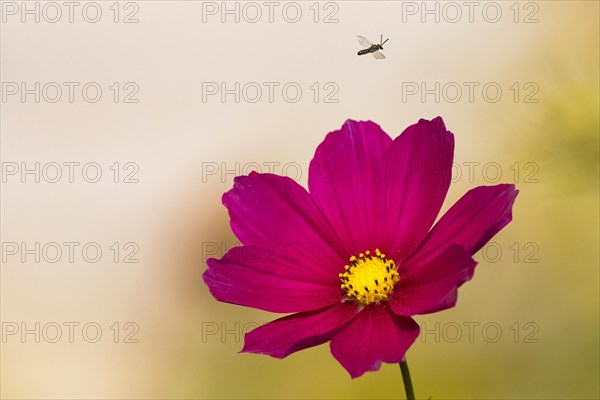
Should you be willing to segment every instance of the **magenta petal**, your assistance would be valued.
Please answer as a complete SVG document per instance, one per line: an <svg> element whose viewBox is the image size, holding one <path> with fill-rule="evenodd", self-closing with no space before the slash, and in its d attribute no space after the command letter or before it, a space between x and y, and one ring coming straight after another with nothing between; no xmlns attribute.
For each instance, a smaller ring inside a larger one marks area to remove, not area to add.
<svg viewBox="0 0 600 400"><path fill-rule="evenodd" d="M420 243L432 226L441 208L450 185L451 179L454 145L454 135L447 131L441 116L430 121L421 119L418 123L407 128L399 137L394 140L386 155L384 167L385 199L385 209L387 213L383 221L383 230L386 234L386 245L389 257L399 262L409 256Z"/></svg>
<svg viewBox="0 0 600 400"><path fill-rule="evenodd" d="M396 315L392 313L387 303L372 303L364 309L353 319L351 323L333 338L330 345L332 354L350 374L353 379L366 372L378 370L382 362L391 363L397 363L402 361L407 350L417 338L419 333L419 327L413 319Z"/></svg>
<svg viewBox="0 0 600 400"><path fill-rule="evenodd" d="M207 260L208 268L203 275L204 280L215 298L220 301L257 308L268 311L285 313L306 311L318 309L332 304L341 300L342 294L339 284L339 278L336 271L325 271L309 262L301 263L293 259L287 258L268 248L263 248L255 246L244 246L231 249L221 260L213 259Z"/></svg>
<svg viewBox="0 0 600 400"><path fill-rule="evenodd" d="M452 307L456 304L458 287L472 278L476 263L469 252L461 246L452 245L436 258L426 264L408 268L401 276L389 299L392 310L399 315L410 316L417 314L424 314L438 311Z"/></svg>
<svg viewBox="0 0 600 400"><path fill-rule="evenodd" d="M312 197L340 235L347 253L346 257L379 247L383 236L381 225L383 214L382 174L384 156L391 142L390 137L376 124L370 121L362 122L347 120L339 131L331 132L318 147L314 157L310 164L308 186Z"/></svg>
<svg viewBox="0 0 600 400"><path fill-rule="evenodd" d="M283 358L297 351L322 344L328 341L355 316L358 311L358 303L350 302L337 303L327 308L315 311L295 314L278 319L255 329L245 335L245 344L242 352L246 352L269 355L276 358Z"/></svg>
<svg viewBox="0 0 600 400"><path fill-rule="evenodd" d="M491 238L512 220L512 207L518 192L513 184L502 184L494 186L480 186L469 191L450 208L437 223L424 240L421 246L401 269L407 268L411 265L419 265L427 262L443 252L448 245L457 244L467 249L473 254L483 247Z"/></svg>
<svg viewBox="0 0 600 400"><path fill-rule="evenodd" d="M315 204L306 190L292 179L271 174L261 174L253 172L248 176L236 177L233 189L223 195L223 203L228 208L233 232L243 244L275 248L279 253L292 254L297 258L304 258L313 260L311 268L329 269L343 267L346 256L336 245L340 243L337 235L329 223ZM343 261L339 254L344 254Z"/></svg>

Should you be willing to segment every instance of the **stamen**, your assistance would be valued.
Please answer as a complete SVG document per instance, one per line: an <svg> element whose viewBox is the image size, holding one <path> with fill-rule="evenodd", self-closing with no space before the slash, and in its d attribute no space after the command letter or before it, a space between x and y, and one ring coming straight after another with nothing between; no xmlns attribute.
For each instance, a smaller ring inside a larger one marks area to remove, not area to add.
<svg viewBox="0 0 600 400"><path fill-rule="evenodd" d="M375 256L368 250L358 255L358 258L354 256L350 257L350 261L349 265L344 266L344 272L339 275L342 282L342 287L346 292L348 298L353 299L364 305L388 299L388 294L392 291L395 284L399 279L395 264L392 260L387 260L386 256L377 249L375 249Z"/></svg>

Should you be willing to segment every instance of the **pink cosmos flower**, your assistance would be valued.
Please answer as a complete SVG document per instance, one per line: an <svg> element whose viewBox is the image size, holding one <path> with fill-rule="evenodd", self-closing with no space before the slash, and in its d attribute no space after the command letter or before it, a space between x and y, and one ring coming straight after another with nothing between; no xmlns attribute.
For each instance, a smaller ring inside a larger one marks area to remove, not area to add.
<svg viewBox="0 0 600 400"><path fill-rule="evenodd" d="M458 287L472 278L476 264L472 256L512 219L512 206L518 192L513 185L480 186L469 191L434 224L450 185L454 146L453 136L439 116L431 121L421 119L393 140L375 123L348 120L339 131L330 132L317 149L309 170L308 192L292 179L275 175L254 173L236 178L233 189L223 195L223 202L229 212L232 230L244 246L232 248L221 260L209 259L203 278L216 300L279 313L294 313L261 326L246 334L243 352L259 353L282 359L297 351L330 341L331 352L353 378L380 368L381 362L400 363L419 333L419 326L410 316L440 311L456 305Z"/></svg>

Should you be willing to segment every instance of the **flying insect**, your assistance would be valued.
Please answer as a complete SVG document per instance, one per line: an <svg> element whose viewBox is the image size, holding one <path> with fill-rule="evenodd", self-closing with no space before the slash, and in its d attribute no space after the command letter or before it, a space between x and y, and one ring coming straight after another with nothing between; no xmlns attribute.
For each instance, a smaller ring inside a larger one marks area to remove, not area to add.
<svg viewBox="0 0 600 400"><path fill-rule="evenodd" d="M373 44L365 38L359 35L357 35L358 40L360 45L366 48L357 52L358 56L367 54L372 53L374 58L379 59L383 59L385 58L384 54L379 51L383 50L383 46L389 39L389 38L383 41L383 35L381 35L380 44Z"/></svg>

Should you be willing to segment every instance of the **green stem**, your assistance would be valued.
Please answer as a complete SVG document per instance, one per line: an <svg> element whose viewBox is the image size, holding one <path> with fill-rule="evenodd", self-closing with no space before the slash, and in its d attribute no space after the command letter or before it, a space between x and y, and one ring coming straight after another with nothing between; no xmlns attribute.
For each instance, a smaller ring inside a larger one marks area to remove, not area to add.
<svg viewBox="0 0 600 400"><path fill-rule="evenodd" d="M406 358L400 363L399 364L405 388L407 400L415 400L414 390L413 387L408 366L406 359Z"/></svg>

